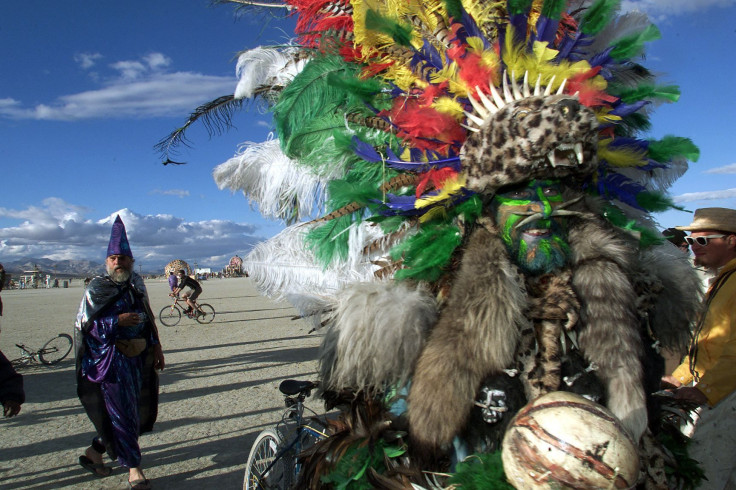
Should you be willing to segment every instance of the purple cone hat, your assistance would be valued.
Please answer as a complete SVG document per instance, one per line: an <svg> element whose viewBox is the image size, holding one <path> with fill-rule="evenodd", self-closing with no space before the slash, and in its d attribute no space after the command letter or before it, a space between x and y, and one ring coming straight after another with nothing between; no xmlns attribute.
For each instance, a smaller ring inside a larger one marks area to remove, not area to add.
<svg viewBox="0 0 736 490"><path fill-rule="evenodd" d="M113 255L124 255L133 258L126 232L125 226L119 215L117 215L113 225L107 251L106 257Z"/></svg>

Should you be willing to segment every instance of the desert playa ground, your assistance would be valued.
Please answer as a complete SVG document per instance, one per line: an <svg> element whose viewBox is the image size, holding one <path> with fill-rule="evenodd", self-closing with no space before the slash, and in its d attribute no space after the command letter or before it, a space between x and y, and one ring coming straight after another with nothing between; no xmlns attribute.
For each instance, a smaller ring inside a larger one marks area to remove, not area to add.
<svg viewBox="0 0 736 490"><path fill-rule="evenodd" d="M177 327L158 325L168 365L161 375L161 391L158 421L153 432L142 436L143 464L146 475L156 489L240 488L249 446L259 431L275 423L283 406L283 398L277 388L281 380L288 378L310 379L315 377L319 334L309 333L311 325L302 320L291 320L296 313L287 303L277 303L260 296L247 278L205 280L201 301L213 304L218 314L211 325L200 325L185 316ZM127 472L115 463L113 476L98 480L78 465L77 460L94 436L93 429L76 396L73 354L55 366L35 365L21 369L24 379L27 400L19 417L0 420L0 489L34 488L106 489L127 488ZM4 307L0 348L8 358L18 357L17 342L38 348L57 333L70 333L83 292L81 281L74 280L68 288L12 290L2 292ZM168 303L168 284L162 280L150 280L147 284L153 309L157 312ZM319 411L322 404L314 400L310 406Z"/></svg>

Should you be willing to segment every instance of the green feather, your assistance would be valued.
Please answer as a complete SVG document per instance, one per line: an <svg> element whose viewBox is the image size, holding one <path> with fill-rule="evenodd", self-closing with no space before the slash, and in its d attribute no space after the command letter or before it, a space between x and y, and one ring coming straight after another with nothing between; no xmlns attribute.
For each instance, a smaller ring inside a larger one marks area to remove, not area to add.
<svg viewBox="0 0 736 490"><path fill-rule="evenodd" d="M680 98L680 92L679 87L674 85L662 86L658 86L649 83L645 83L635 87L628 87L620 86L610 87L609 93L619 97L625 104L647 99L664 100L675 102Z"/></svg>
<svg viewBox="0 0 736 490"><path fill-rule="evenodd" d="M568 0L546 0L543 6L541 11L541 15L554 20L560 20L562 12L566 9Z"/></svg>
<svg viewBox="0 0 736 490"><path fill-rule="evenodd" d="M681 206L677 206L671 199L662 193L645 191L636 195L636 201L642 208L650 212L659 213L657 212L662 212L672 209L685 210Z"/></svg>
<svg viewBox="0 0 736 490"><path fill-rule="evenodd" d="M684 157L688 160L694 162L698 160L700 155L699 148L688 138L667 135L660 140L649 140L648 157L658 162L668 162L677 157Z"/></svg>
<svg viewBox="0 0 736 490"><path fill-rule="evenodd" d="M349 251L347 239L335 239L335 237L341 237L348 234L346 230L352 225L353 221L351 214L329 221L321 226L315 228L308 233L306 237L306 242L307 246L314 254L320 264L325 268L336 258L346 259Z"/></svg>
<svg viewBox="0 0 736 490"><path fill-rule="evenodd" d="M352 182L347 180L333 180L328 183L328 191L329 199L327 204L333 210L338 209L352 202L357 202L362 205L366 205L370 200L381 199L381 194L378 188L378 184L368 179L361 179Z"/></svg>
<svg viewBox="0 0 736 490"><path fill-rule="evenodd" d="M641 132L648 132L651 128L651 123L647 115L640 112L636 112L623 117L622 119L615 127L614 131L616 136L629 137Z"/></svg>
<svg viewBox="0 0 736 490"><path fill-rule="evenodd" d="M370 9L366 13L365 25L367 29L381 32L391 37L397 44L408 47L411 46L411 40L412 30L411 26L403 25L396 21L383 16L374 10Z"/></svg>
<svg viewBox="0 0 736 490"><path fill-rule="evenodd" d="M333 86L342 90L347 94L353 95L360 101L371 101L375 96L381 92L385 85L377 78L360 79L358 78L348 78L336 75L328 75L328 82Z"/></svg>
<svg viewBox="0 0 736 490"><path fill-rule="evenodd" d="M366 477L369 468L380 474L386 474L386 460L398 458L406 453L406 448L399 446L392 445L380 439L370 444L357 442L345 450L335 465L333 471L320 479L323 484L331 484L328 488L358 490L370 490L376 487Z"/></svg>
<svg viewBox="0 0 736 490"><path fill-rule="evenodd" d="M635 57L642 52L644 43L652 41L661 38L661 33L655 25L651 24L640 32L617 40L611 43L614 47L610 54L613 59L620 61Z"/></svg>
<svg viewBox="0 0 736 490"><path fill-rule="evenodd" d="M281 143L284 153L291 158L300 159L307 155L317 152L322 153L324 146L329 146L327 139L333 137L336 132L340 133L347 130L346 123L344 117L332 111L321 116L306 120L299 126L293 129L288 138L285 138ZM325 159L323 164L328 165L333 163Z"/></svg>
<svg viewBox="0 0 736 490"><path fill-rule="evenodd" d="M616 206L612 204L608 204L604 209L604 217L613 225L617 227L630 232L639 236L639 247L646 248L652 245L663 243L664 239L660 233L647 227L642 226L637 224L635 220L630 219Z"/></svg>
<svg viewBox="0 0 736 490"><path fill-rule="evenodd" d="M580 30L587 35L594 35L600 32L610 21L613 17L612 13L618 6L621 0L597 0L586 12L580 24Z"/></svg>
<svg viewBox="0 0 736 490"><path fill-rule="evenodd" d="M459 229L456 225L438 224L424 225L420 232L408 238L403 242L394 247L391 251L391 255L395 260L403 257L403 263L406 268L396 272L395 277L400 280L407 279L435 281L441 276L443 269L449 262L455 250L462 242L462 237Z"/></svg>
<svg viewBox="0 0 736 490"><path fill-rule="evenodd" d="M348 63L338 56L326 56L312 59L284 90L273 108L275 126L283 143L288 140L294 130L299 127L305 122L337 110L346 102L348 96L342 88L329 84L330 76L335 76L347 78L356 78L360 69L356 64Z"/></svg>
<svg viewBox="0 0 736 490"><path fill-rule="evenodd" d="M448 482L452 485L456 485L458 489L467 490L513 490L513 486L509 484L506 478L501 457L501 450L491 453L483 453L471 455L457 465L455 474L451 476Z"/></svg>
<svg viewBox="0 0 736 490"><path fill-rule="evenodd" d="M528 12L532 4L533 0L508 0L508 10L509 14L524 14Z"/></svg>
<svg viewBox="0 0 736 490"><path fill-rule="evenodd" d="M452 18L457 20L462 19L465 11L461 0L444 0L445 9Z"/></svg>

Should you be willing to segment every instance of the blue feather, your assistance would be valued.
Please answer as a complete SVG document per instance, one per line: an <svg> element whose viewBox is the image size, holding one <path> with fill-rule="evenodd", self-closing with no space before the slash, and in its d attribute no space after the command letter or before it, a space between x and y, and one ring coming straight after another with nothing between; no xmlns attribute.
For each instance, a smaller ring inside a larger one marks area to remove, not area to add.
<svg viewBox="0 0 736 490"><path fill-rule="evenodd" d="M598 180L598 193L602 196L608 199L620 201L630 206L640 210L645 210L637 203L636 196L641 192L648 190L642 185L621 174L613 172ZM605 160L600 163L606 165ZM604 171L601 167L600 172Z"/></svg>
<svg viewBox="0 0 736 490"><path fill-rule="evenodd" d="M650 104L650 101L638 101L632 104L621 103L616 106L610 113L610 114L622 117L625 117L640 110L643 106Z"/></svg>

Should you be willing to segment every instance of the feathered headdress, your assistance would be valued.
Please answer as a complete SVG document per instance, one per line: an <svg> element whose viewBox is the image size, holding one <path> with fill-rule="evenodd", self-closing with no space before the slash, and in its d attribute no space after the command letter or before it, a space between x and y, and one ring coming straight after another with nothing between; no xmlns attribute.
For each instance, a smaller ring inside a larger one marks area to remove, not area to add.
<svg viewBox="0 0 736 490"><path fill-rule="evenodd" d="M691 140L670 135L658 141L638 135L649 129L648 110L655 103L677 101L678 87L658 85L651 73L639 63L646 42L659 38L659 31L638 11L617 16L619 0L443 0L286 0L284 5L296 18L296 42L286 47L260 47L241 54L237 68L240 79L234 96L223 103L237 104L244 97L260 97L269 105L278 139L246 145L237 155L214 170L219 187L243 191L265 216L284 220L289 226L283 233L257 247L246 259L245 267L263 290L276 295L305 294L309 296L328 294L346 283L391 278L436 281L453 268L453 252L462 243L464 226L481 214L483 192L492 194L503 181L489 187L470 185L463 153L465 142L488 130L483 124L506 105L533 96L572 96L594 113L598 140L559 148L547 155L554 167L561 149L576 170L556 175L573 176L587 193L604 199L604 216L615 225L640 233L642 246L655 237L648 214L674 207L664 192L699 155ZM181 138L184 127L162 142L161 149ZM310 216L322 213L326 215L305 223ZM194 114L187 125L204 114Z"/></svg>

